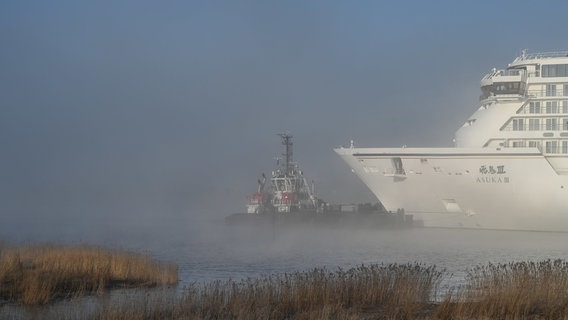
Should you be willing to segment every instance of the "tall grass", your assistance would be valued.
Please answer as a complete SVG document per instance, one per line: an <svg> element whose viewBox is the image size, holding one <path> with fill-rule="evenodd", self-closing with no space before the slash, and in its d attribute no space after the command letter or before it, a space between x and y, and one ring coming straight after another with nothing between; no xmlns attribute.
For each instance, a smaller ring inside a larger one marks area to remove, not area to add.
<svg viewBox="0 0 568 320"><path fill-rule="evenodd" d="M191 288L183 299L182 304L191 307L196 316L206 318L233 318L244 319L254 314L259 318L272 318L279 319L294 318L299 315L325 311L334 313L343 310L379 310L384 313L399 317L408 317L416 313L424 303L428 303L442 276L442 272L433 267L428 267L418 264L407 264L380 265L362 266L344 271L340 269L332 273L324 269L314 269L310 271L266 277L259 280L244 280L240 282L213 282L200 288Z"/></svg>
<svg viewBox="0 0 568 320"><path fill-rule="evenodd" d="M434 297L439 297L438 286L446 273L420 264L371 265L332 272L322 269L314 269L309 271L238 281L216 281L201 285L191 285L182 296L173 296L167 299L148 300L141 296L128 307L123 304L112 304L100 306L93 318L98 319L159 319L164 318L187 319L568 319L568 263L561 260L549 260L540 262L518 262L475 267L468 272L465 286L446 292L446 298L441 301L434 301Z"/></svg>
<svg viewBox="0 0 568 320"><path fill-rule="evenodd" d="M28 305L34 305L45 304L60 298L66 298L77 297L93 293L101 293L107 289L117 287L152 286L177 283L177 266L170 264L161 264L147 256L115 250L110 250L88 245L78 246L41 245L21 247L0 247L0 299L19 302Z"/></svg>
<svg viewBox="0 0 568 320"><path fill-rule="evenodd" d="M53 311L47 310L44 319L123 319L127 320L144 319L359 319L363 318L376 319L415 319L416 315L420 315L425 305L429 305L443 274L434 267L427 267L420 264L392 264L363 266L346 270L338 269L332 272L324 268L316 268L309 271L267 276L257 279L246 279L238 281L215 281L203 284L192 284L181 294L176 294L171 291L140 291L135 295L97 301L95 308L85 308L80 304L80 300L70 300L70 309Z"/></svg>
<svg viewBox="0 0 568 320"><path fill-rule="evenodd" d="M434 267L427 267L420 264L365 265L347 270L339 269L332 272L320 267L309 271L267 276L257 279L246 279L238 281L215 281L204 284L192 284L180 295L163 294L149 295L143 292L131 299L119 302L100 304L93 313L80 315L80 318L107 319L268 319L414 319L421 316L425 307L429 307L443 273ZM53 316L59 319L71 319L77 316L63 313Z"/></svg>
<svg viewBox="0 0 568 320"><path fill-rule="evenodd" d="M191 284L181 294L177 291L138 291L138 294L98 301L89 308L81 309L81 300L70 300L68 311L56 311L49 319L173 319L568 319L568 262L561 260L548 260L539 262L518 262L474 267L468 272L464 286L445 293L445 299L440 300L439 285L446 274L435 267L418 264L367 265L345 270L330 271L324 268L236 281L215 281L203 284ZM100 292L115 286L151 286L176 282L176 270L174 265L162 265L144 256L86 246L78 247L41 246L2 250L0 264L0 296L4 299L30 304L44 303L60 297L74 297L89 292Z"/></svg>
<svg viewBox="0 0 568 320"><path fill-rule="evenodd" d="M568 263L563 260L546 260L538 262L517 262L502 264L490 264L473 268L467 275L467 286L441 303L436 314L438 318L447 319L563 319L568 319Z"/></svg>

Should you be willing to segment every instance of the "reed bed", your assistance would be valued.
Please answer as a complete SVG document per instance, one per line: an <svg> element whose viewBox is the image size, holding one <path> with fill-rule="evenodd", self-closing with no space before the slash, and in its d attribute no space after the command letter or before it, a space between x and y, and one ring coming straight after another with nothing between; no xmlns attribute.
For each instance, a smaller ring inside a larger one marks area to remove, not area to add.
<svg viewBox="0 0 568 320"><path fill-rule="evenodd" d="M568 262L561 260L547 260L539 262L517 262L474 267L468 273L463 286L445 291L445 298L440 300L439 285L447 274L433 266L418 264L364 265L352 269L331 271L321 268L279 275L270 275L255 279L216 281L202 284L192 283L181 293L177 290L137 289L137 294L100 300L86 309L81 309L81 300L70 300L68 308L47 315L45 319L123 319L127 320L150 319L484 319L568 319ZM19 259L4 259L10 252L2 252L2 272L8 267L21 264L20 269L26 269L26 253L20 253ZM121 275L135 272L117 268ZM0 272L2 281L13 279ZM164 269L160 269L161 279L165 279ZM147 278L140 277L144 279L141 283L153 283Z"/></svg>
<svg viewBox="0 0 568 320"><path fill-rule="evenodd" d="M358 310L377 311L399 317L407 317L415 314L424 303L428 303L443 274L434 267L428 267L418 264L394 264L362 266L347 270L338 269L335 273L319 268L304 272L265 277L259 280L250 279L239 282L213 282L199 288L191 288L183 298L182 305L191 306L188 310L193 310L194 315L204 318L231 318L244 319L253 314L258 314L257 318L286 319L316 312L336 313L347 310Z"/></svg>
<svg viewBox="0 0 568 320"><path fill-rule="evenodd" d="M78 297L95 293L102 294L106 289L121 287L150 287L160 285L172 285L177 283L177 266L173 264L162 264L145 255L137 254L85 245L77 246L45 245L19 247L0 247L0 299L30 305L42 305L58 299Z"/></svg>
<svg viewBox="0 0 568 320"><path fill-rule="evenodd" d="M186 288L182 294L173 295L169 293L152 295L142 292L130 300L100 304L93 313L80 315L86 319L180 319L415 319L424 318L424 309L432 306L431 297L433 297L444 272L433 267L429 267L419 264L394 264L362 266L346 270L341 269L331 272L324 268L318 268L303 272L267 276L257 279L246 279L238 281L215 281L204 284L193 284ZM64 313L55 315L56 319L73 319L77 314L69 316Z"/></svg>
<svg viewBox="0 0 568 320"><path fill-rule="evenodd" d="M436 318L445 319L568 319L568 262L561 260L547 260L538 262L517 262L501 264L490 264L473 268L467 275L467 286L454 294L450 294L438 307L435 314Z"/></svg>

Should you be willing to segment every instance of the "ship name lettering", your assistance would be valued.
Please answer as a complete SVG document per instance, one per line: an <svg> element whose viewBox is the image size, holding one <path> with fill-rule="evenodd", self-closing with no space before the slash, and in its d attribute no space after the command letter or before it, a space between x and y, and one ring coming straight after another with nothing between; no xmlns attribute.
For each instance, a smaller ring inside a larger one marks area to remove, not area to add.
<svg viewBox="0 0 568 320"><path fill-rule="evenodd" d="M480 176L482 177L477 177L476 182L479 183L509 183L509 177L503 177L485 176Z"/></svg>
<svg viewBox="0 0 568 320"><path fill-rule="evenodd" d="M504 165L492 166L494 165L482 165L479 170L480 173L485 175L488 174L504 174L506 173Z"/></svg>

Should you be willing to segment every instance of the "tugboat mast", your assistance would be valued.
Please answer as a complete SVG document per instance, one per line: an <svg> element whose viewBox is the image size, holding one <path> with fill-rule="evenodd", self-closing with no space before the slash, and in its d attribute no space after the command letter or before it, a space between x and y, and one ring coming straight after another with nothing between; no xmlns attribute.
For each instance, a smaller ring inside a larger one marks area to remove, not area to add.
<svg viewBox="0 0 568 320"><path fill-rule="evenodd" d="M282 144L285 145L285 153L284 155L286 160L285 167L285 174L286 176L290 176L294 173L293 154L293 145L292 136L293 135L281 133L283 134L279 134L282 140Z"/></svg>

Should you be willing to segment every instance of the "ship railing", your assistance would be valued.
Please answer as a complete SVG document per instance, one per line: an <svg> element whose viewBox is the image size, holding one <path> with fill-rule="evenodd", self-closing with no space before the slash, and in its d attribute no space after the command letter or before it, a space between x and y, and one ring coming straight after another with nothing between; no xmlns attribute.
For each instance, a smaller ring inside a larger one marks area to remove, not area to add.
<svg viewBox="0 0 568 320"><path fill-rule="evenodd" d="M515 69L504 69L506 70L500 69L502 70L492 70L492 72L485 75L482 80L489 80L498 77L520 77L521 81L527 77L523 77L527 74L525 70Z"/></svg>
<svg viewBox="0 0 568 320"><path fill-rule="evenodd" d="M564 100L567 102L561 105L559 104L549 106L541 104L539 107L534 107L531 110L530 104L525 105L521 107L517 114L528 114L536 116L543 115L550 117L557 115L564 117L568 116L568 100Z"/></svg>
<svg viewBox="0 0 568 320"><path fill-rule="evenodd" d="M563 145L555 144L551 146L545 146L545 149L543 153L546 154L550 155L553 154L564 155L568 154L568 145Z"/></svg>
<svg viewBox="0 0 568 320"><path fill-rule="evenodd" d="M564 155L568 154L568 144L564 144L559 141L548 141L549 143L547 144L537 146L540 152L546 155Z"/></svg>
<svg viewBox="0 0 568 320"><path fill-rule="evenodd" d="M548 58L567 57L568 57L568 51L558 51L554 52L550 52L534 53L530 54L524 53L520 56L515 59L513 63L530 60L535 60Z"/></svg>
<svg viewBox="0 0 568 320"><path fill-rule="evenodd" d="M559 89L555 90L547 90L543 88L544 89L537 89L527 90L527 96L535 98L548 97L564 97L568 98L568 90Z"/></svg>
<svg viewBox="0 0 568 320"><path fill-rule="evenodd" d="M568 154L568 143L563 143L567 141L549 140L544 143L538 142L534 147L538 149L541 153L549 155L564 155ZM521 144L513 145L509 145L508 148L523 148L530 147L525 142Z"/></svg>
<svg viewBox="0 0 568 320"><path fill-rule="evenodd" d="M507 125L500 130L503 131L517 131L521 132L532 131L568 131L568 121L564 118L562 122L557 122L554 124L550 124L542 123L531 125L527 125L525 124L521 126L513 126L512 122ZM548 118L538 118L544 121L544 120ZM559 118L554 118L557 119Z"/></svg>
<svg viewBox="0 0 568 320"><path fill-rule="evenodd" d="M527 97L526 93L523 92L525 91L520 89L518 93L504 93L496 94L492 93L488 94L482 94L478 97L480 101L489 100L494 100L498 98L502 99L504 98L517 99Z"/></svg>

